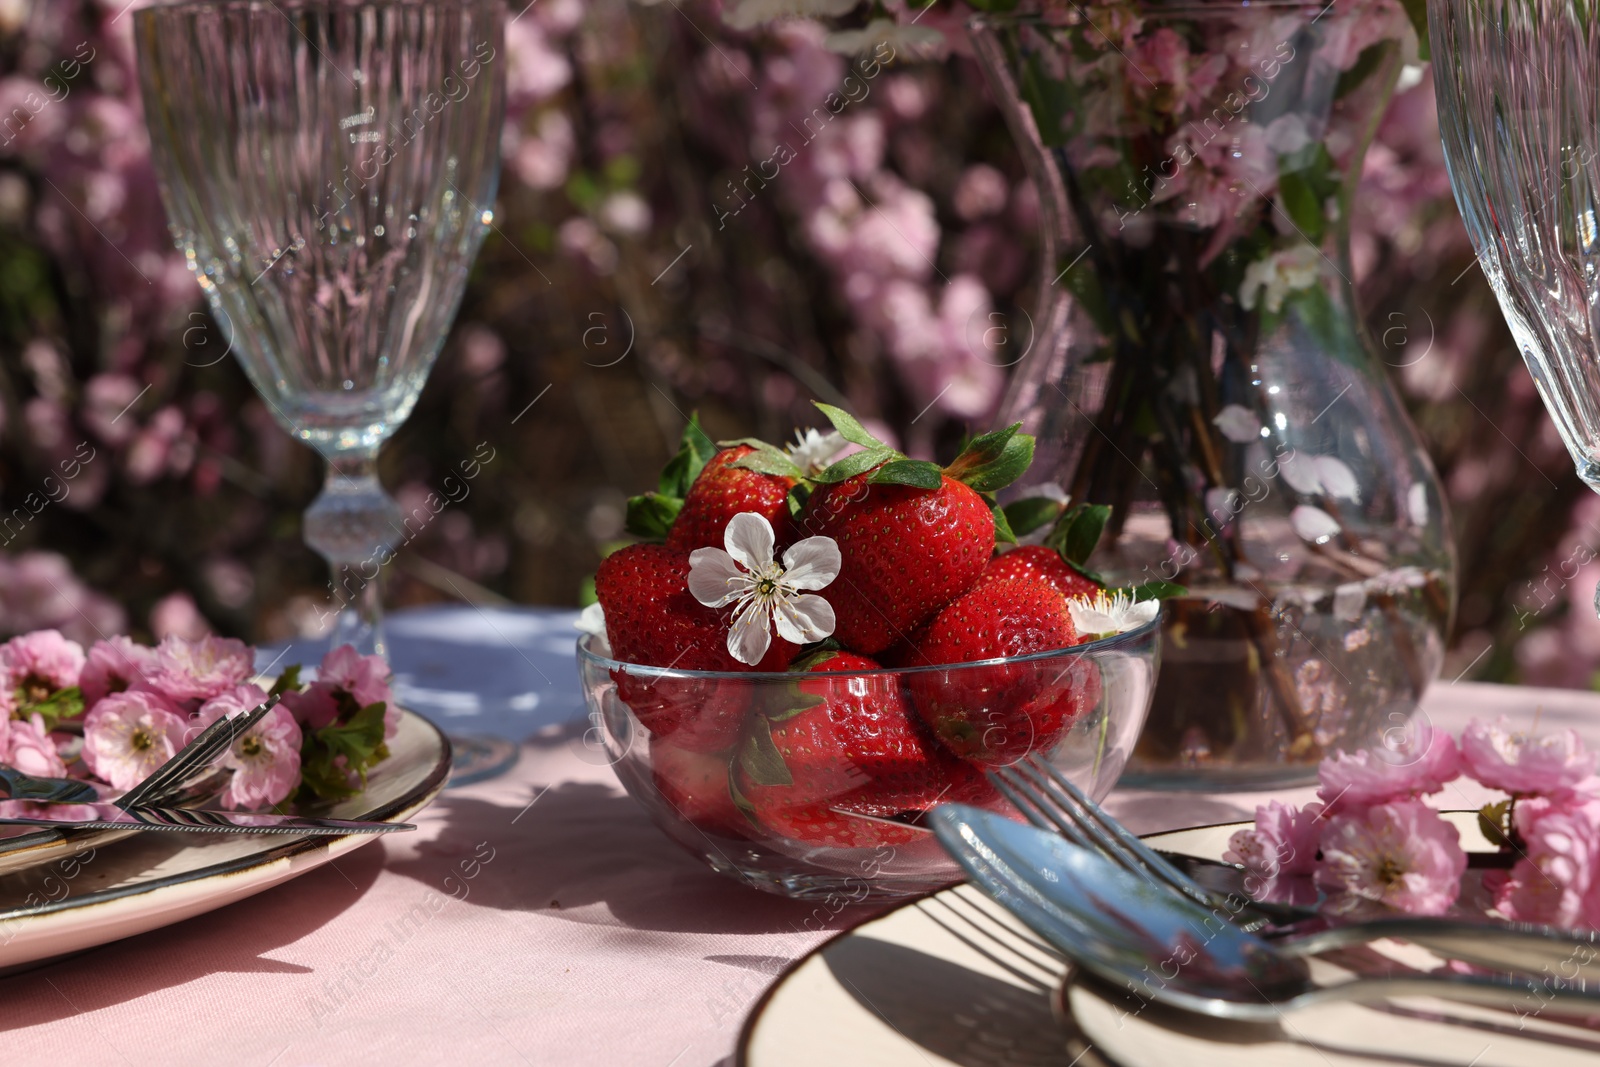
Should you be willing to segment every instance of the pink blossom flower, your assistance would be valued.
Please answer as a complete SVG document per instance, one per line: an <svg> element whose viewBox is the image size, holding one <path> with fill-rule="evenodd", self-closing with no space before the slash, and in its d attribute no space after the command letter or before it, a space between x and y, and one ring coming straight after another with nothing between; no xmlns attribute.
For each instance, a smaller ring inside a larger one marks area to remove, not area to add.
<svg viewBox="0 0 1600 1067"><path fill-rule="evenodd" d="M78 683L82 689L86 707L92 708L95 703L112 693L128 690L155 669L156 657L154 650L138 644L125 635L119 635L97 642L90 647Z"/></svg>
<svg viewBox="0 0 1600 1067"><path fill-rule="evenodd" d="M274 805L286 799L299 784L302 732L290 710L280 703L244 735L236 739L221 762L234 771L221 799L225 807L248 809ZM251 710L267 699L267 693L256 685L239 685L207 701L197 713L200 725L208 725L223 716L235 717Z"/></svg>
<svg viewBox="0 0 1600 1067"><path fill-rule="evenodd" d="M59 631L51 629L37 631L13 638L0 647L0 669L4 675L6 692L17 696L23 704L40 703L58 690L79 684L79 677L85 663L84 652L80 645L65 638Z"/></svg>
<svg viewBox="0 0 1600 1067"><path fill-rule="evenodd" d="M361 656L352 646L344 645L326 654L319 668L317 680L300 692L286 692L282 700L302 725L313 730L324 728L340 717L341 712L348 715L370 704L382 702L385 706L385 738L392 738L398 728L400 712L389 685L390 668L382 656Z"/></svg>
<svg viewBox="0 0 1600 1067"><path fill-rule="evenodd" d="M1461 773L1460 756L1453 738L1424 725L1403 747L1370 749L1351 755L1341 751L1323 760L1318 771L1320 786L1318 794L1331 811L1340 811L1438 792Z"/></svg>
<svg viewBox="0 0 1600 1067"><path fill-rule="evenodd" d="M0 760L27 774L51 777L66 777L67 771L56 747L46 730L41 716L35 715L30 719L0 720Z"/></svg>
<svg viewBox="0 0 1600 1067"><path fill-rule="evenodd" d="M1515 827L1526 849L1496 893L1496 908L1509 919L1567 927L1594 925L1600 917L1595 906L1600 883L1596 876L1600 861L1600 802L1570 795L1557 799L1538 797L1522 799L1515 806Z"/></svg>
<svg viewBox="0 0 1600 1067"><path fill-rule="evenodd" d="M1272 801L1257 808L1254 829L1237 831L1229 840L1229 849L1223 857L1227 862L1245 865L1254 873L1267 877L1283 875L1308 875L1313 874L1322 825L1319 819L1324 805L1314 802L1301 808Z"/></svg>
<svg viewBox="0 0 1600 1067"><path fill-rule="evenodd" d="M1484 785L1516 795L1557 795L1569 793L1596 770L1596 755L1586 751L1576 732L1571 729L1537 738L1513 730L1506 718L1502 717L1495 726L1476 719L1463 732L1461 744L1462 762L1467 773Z"/></svg>
<svg viewBox="0 0 1600 1067"><path fill-rule="evenodd" d="M1315 873L1318 886L1376 901L1405 912L1429 915L1443 914L1457 898L1466 861L1456 829L1420 801L1402 800L1330 817L1321 837L1322 862Z"/></svg>
<svg viewBox="0 0 1600 1067"><path fill-rule="evenodd" d="M186 723L180 712L159 693L139 690L110 694L95 705L85 719L83 757L92 773L121 791L133 787L168 760L184 742Z"/></svg>
<svg viewBox="0 0 1600 1067"><path fill-rule="evenodd" d="M250 647L241 640L208 636L195 641L169 635L155 650L155 668L144 680L144 686L160 693L176 704L191 700L206 700L244 682L253 671L253 657Z"/></svg>

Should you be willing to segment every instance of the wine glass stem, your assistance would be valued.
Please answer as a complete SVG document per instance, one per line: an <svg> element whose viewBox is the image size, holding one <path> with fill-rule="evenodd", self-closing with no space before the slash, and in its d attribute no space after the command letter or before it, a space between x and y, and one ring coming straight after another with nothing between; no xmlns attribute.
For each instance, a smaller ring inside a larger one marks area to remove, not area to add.
<svg viewBox="0 0 1600 1067"><path fill-rule="evenodd" d="M387 654L384 638L381 584L383 569L393 558L393 547L402 535L402 515L396 502L381 488L376 469L377 447L330 455L324 488L305 513L304 539L326 559L331 567L330 598L338 613L330 638L330 648L351 643L361 654Z"/></svg>

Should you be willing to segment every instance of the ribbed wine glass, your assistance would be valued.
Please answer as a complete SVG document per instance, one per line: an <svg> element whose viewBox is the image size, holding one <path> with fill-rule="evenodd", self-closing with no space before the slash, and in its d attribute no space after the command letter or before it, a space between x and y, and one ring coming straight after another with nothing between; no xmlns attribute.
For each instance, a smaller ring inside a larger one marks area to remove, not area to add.
<svg viewBox="0 0 1600 1067"><path fill-rule="evenodd" d="M153 159L174 237L254 386L283 427L327 458L326 484L305 515L304 537L333 568L332 599L339 609L331 641L384 654L380 577L405 529L404 516L376 478L377 451L413 409L457 309L468 273L493 216L504 105L503 10L499 0L213 0L147 8L134 15L140 79Z"/></svg>
<svg viewBox="0 0 1600 1067"><path fill-rule="evenodd" d="M1584 482L1600 492L1600 201L1600 10L1581 0L1429 0L1435 83L1445 155L1455 195L1477 255L1539 392Z"/></svg>

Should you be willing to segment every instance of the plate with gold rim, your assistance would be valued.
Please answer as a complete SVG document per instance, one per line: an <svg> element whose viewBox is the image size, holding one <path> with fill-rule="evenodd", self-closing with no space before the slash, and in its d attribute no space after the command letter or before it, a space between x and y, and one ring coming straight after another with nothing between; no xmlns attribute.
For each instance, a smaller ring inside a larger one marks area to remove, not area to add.
<svg viewBox="0 0 1600 1067"><path fill-rule="evenodd" d="M870 1063L877 1067L1018 1067L1037 1064L1070 1067L1335 1067L1400 1063L1416 1067L1512 1067L1593 1064L1600 1055L1600 1032L1542 1010L1534 992L1503 1008L1464 1005L1423 997L1406 997L1375 1005L1332 1004L1285 1015L1272 1025L1243 1025L1161 1008L1131 994L1074 977L1066 959L977 888L961 884L900 905L826 942L785 971L752 1010L741 1033L735 1059L737 1067L798 1067L820 1063ZM1240 822L1146 836L1159 849L1219 860L1232 833L1251 824ZM1426 968L1440 962L1415 946L1381 943L1373 948L1398 964ZM1447 813L1468 850L1492 851L1477 826L1475 813ZM1330 959L1312 961L1314 977L1334 981L1349 974Z"/></svg>

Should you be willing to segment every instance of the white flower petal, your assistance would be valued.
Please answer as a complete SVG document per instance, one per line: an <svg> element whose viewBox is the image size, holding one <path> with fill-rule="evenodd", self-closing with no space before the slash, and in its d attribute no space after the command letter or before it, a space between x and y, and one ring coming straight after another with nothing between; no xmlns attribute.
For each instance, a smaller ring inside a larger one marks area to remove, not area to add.
<svg viewBox="0 0 1600 1067"><path fill-rule="evenodd" d="M1069 610L1075 630L1081 635L1095 635L1110 632L1114 629L1114 621L1110 615L1094 606L1094 602L1074 597L1069 603Z"/></svg>
<svg viewBox="0 0 1600 1067"><path fill-rule="evenodd" d="M1239 443L1248 443L1260 437L1261 423L1253 412L1241 405L1229 404L1224 407L1212 421L1227 440Z"/></svg>
<svg viewBox="0 0 1600 1067"><path fill-rule="evenodd" d="M749 577L739 569L730 554L720 549L705 546L690 553L690 570L687 581L689 590L698 602L709 607L721 607L733 602L746 592L750 584Z"/></svg>
<svg viewBox="0 0 1600 1067"><path fill-rule="evenodd" d="M779 637L796 644L805 644L824 639L833 633L836 623L834 610L827 600L819 596L809 594L781 599L775 607L774 617Z"/></svg>
<svg viewBox="0 0 1600 1067"><path fill-rule="evenodd" d="M597 602L584 608L575 622L575 628L583 633L591 635L594 639L590 646L600 655L610 657L611 651L602 606Z"/></svg>
<svg viewBox="0 0 1600 1067"><path fill-rule="evenodd" d="M828 536L813 536L798 542L785 551L783 558L784 574L781 584L790 589L822 589L837 577L842 567L842 557L836 541Z"/></svg>
<svg viewBox="0 0 1600 1067"><path fill-rule="evenodd" d="M1156 618L1160 612L1160 604L1158 600L1151 599L1137 602L1130 605L1124 613L1123 620L1124 625L1118 628L1122 632L1138 628L1147 624Z"/></svg>
<svg viewBox="0 0 1600 1067"><path fill-rule="evenodd" d="M1429 508L1427 492L1424 484L1419 482L1413 484L1407 492L1407 512L1413 524L1419 528L1427 525L1429 514Z"/></svg>
<svg viewBox="0 0 1600 1067"><path fill-rule="evenodd" d="M845 446L845 439L835 430L825 434L811 427L803 432L797 431L797 440L786 448L786 452L792 462L804 473L813 474L822 471L833 457Z"/></svg>
<svg viewBox="0 0 1600 1067"><path fill-rule="evenodd" d="M1349 466L1334 456L1319 456L1315 458L1317 472L1324 492L1336 498L1354 501L1359 500L1359 487L1354 474Z"/></svg>
<svg viewBox="0 0 1600 1067"><path fill-rule="evenodd" d="M725 542L728 554L749 571L759 570L773 561L775 542L774 531L766 518L755 512L741 512L730 520L725 531Z"/></svg>
<svg viewBox="0 0 1600 1067"><path fill-rule="evenodd" d="M1339 533L1341 528L1338 522L1326 512L1318 508L1307 505L1300 505L1293 509L1290 516L1290 524L1297 535L1307 541L1314 543L1323 543Z"/></svg>
<svg viewBox="0 0 1600 1067"><path fill-rule="evenodd" d="M1293 490L1303 495L1316 495L1321 493L1323 489L1317 457L1295 452L1280 460L1278 469L1283 478Z"/></svg>
<svg viewBox="0 0 1600 1067"><path fill-rule="evenodd" d="M769 649L771 638L770 627L771 613L770 604L757 597L752 597L740 607L731 624L726 645L731 656L739 662L749 665L757 665Z"/></svg>
<svg viewBox="0 0 1600 1067"><path fill-rule="evenodd" d="M1339 586L1334 590L1333 605L1333 614L1335 619L1346 622L1354 622L1360 619L1367 600L1367 592L1364 582L1351 582Z"/></svg>

